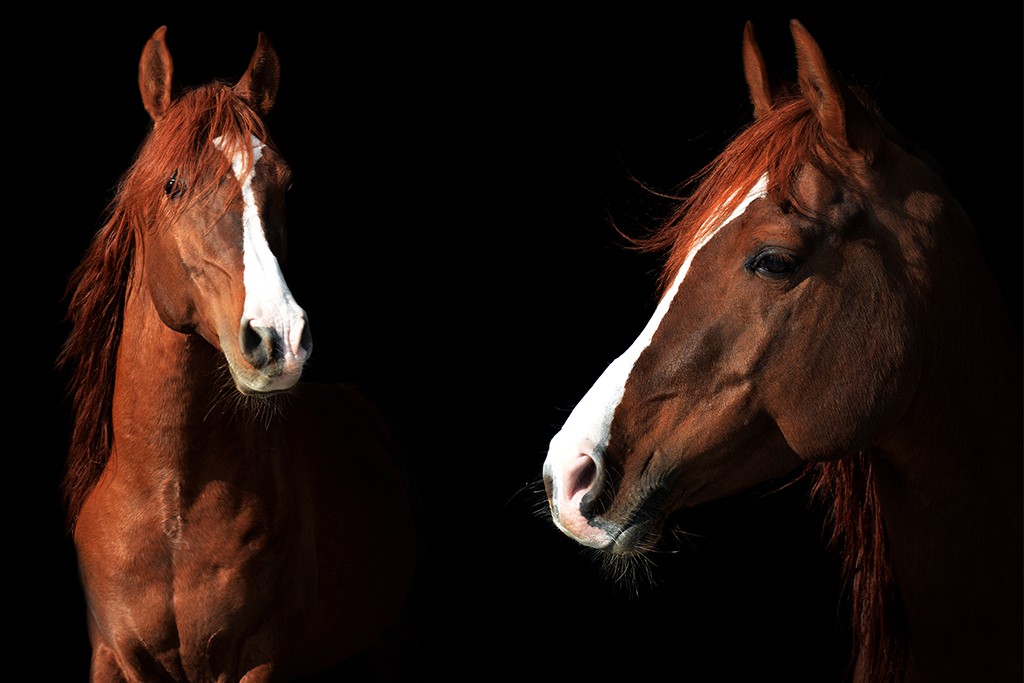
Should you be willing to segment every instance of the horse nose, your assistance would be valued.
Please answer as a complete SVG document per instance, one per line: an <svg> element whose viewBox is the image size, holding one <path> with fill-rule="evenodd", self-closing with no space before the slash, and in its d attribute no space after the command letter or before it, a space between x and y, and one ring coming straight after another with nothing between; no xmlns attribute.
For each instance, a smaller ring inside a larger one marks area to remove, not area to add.
<svg viewBox="0 0 1024 683"><path fill-rule="evenodd" d="M603 480L602 457L591 448L556 448L551 450L544 469L544 481L555 522L567 534L586 545L600 547L608 543L610 539L604 529L594 526L592 521L596 514L597 494Z"/></svg>
<svg viewBox="0 0 1024 683"><path fill-rule="evenodd" d="M243 321L240 332L240 341L242 354L246 361L256 368L263 369L275 363L292 361L301 365L308 359L312 349L312 340L307 318L304 312L282 333L278 327L271 325L265 325L254 319Z"/></svg>

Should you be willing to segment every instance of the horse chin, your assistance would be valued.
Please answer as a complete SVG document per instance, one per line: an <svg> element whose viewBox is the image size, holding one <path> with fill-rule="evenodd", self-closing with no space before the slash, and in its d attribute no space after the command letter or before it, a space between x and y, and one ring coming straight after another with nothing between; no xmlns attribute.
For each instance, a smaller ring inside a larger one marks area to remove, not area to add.
<svg viewBox="0 0 1024 683"><path fill-rule="evenodd" d="M297 384L302 374L302 367L278 372L266 372L250 368L240 368L229 361L229 368L231 376L237 390L243 395L249 397L269 397L289 391Z"/></svg>
<svg viewBox="0 0 1024 683"><path fill-rule="evenodd" d="M666 508L669 491L663 485L647 490L640 504L630 510L623 524L615 525L613 530L606 526L613 540L604 550L609 553L622 556L639 556L654 551L661 539L668 512Z"/></svg>
<svg viewBox="0 0 1024 683"><path fill-rule="evenodd" d="M636 557L644 555L654 551L661 538L661 525L652 523L631 523L612 532L610 540L607 544L598 548L604 554L621 558Z"/></svg>
<svg viewBox="0 0 1024 683"><path fill-rule="evenodd" d="M654 549L661 536L660 530L650 525L633 524L625 528L616 536L612 545L605 550L617 555L629 556L646 554Z"/></svg>

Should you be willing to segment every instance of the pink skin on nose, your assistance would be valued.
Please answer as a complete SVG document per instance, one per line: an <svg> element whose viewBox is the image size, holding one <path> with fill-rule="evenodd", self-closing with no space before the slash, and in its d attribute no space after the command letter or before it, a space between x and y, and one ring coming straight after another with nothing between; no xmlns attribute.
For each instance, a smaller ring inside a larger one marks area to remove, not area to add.
<svg viewBox="0 0 1024 683"><path fill-rule="evenodd" d="M551 504L554 522L565 533L576 539L581 543L593 547L603 547L611 543L613 539L605 530L591 525L581 512L582 499L592 489L598 469L598 462L591 454L594 446L586 440L574 449L560 449L562 457L547 460L544 471L546 481L551 488Z"/></svg>
<svg viewBox="0 0 1024 683"><path fill-rule="evenodd" d="M566 462L566 469L558 479L564 483L558 507L560 520L567 529L576 536L596 543L604 541L607 536L602 531L591 526L583 516L578 513L581 508L582 499L590 489L596 474L596 465L593 459L586 455L581 453L572 460Z"/></svg>

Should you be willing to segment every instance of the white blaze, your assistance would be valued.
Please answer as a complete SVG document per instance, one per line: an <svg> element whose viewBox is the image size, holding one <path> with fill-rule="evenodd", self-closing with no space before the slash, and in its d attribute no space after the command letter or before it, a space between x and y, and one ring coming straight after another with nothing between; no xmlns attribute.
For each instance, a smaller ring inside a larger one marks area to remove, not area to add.
<svg viewBox="0 0 1024 683"><path fill-rule="evenodd" d="M763 176L745 198L727 218L705 234L693 247L677 273L671 286L659 302L653 315L640 334L627 350L610 364L574 409L560 431L552 438L543 471L554 487L553 494L556 505L560 499L559 493L567 474L579 469L581 456L598 460L608 441L613 414L623 395L626 382L636 361L649 344L672 303L698 251L704 246L726 225L741 215L754 200L765 195L767 191L767 180ZM555 523L562 527L562 522L556 514Z"/></svg>
<svg viewBox="0 0 1024 683"><path fill-rule="evenodd" d="M285 350L287 354L296 356L296 360L302 362L306 353L299 344L304 325L304 312L295 301L286 283L278 262L267 241L252 185L255 166L263 154L264 144L253 135L250 140L251 150L251 164L245 173L243 151L232 146L230 150L226 141L220 136L213 140L214 146L230 155L232 168L241 185L241 194L243 201L243 279L245 294L242 317L242 322L257 327L276 329L285 343Z"/></svg>

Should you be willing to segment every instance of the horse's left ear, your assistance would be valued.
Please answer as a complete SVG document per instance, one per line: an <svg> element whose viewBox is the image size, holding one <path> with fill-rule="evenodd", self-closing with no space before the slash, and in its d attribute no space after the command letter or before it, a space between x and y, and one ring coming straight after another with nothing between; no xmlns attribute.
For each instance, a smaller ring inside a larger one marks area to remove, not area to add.
<svg viewBox="0 0 1024 683"><path fill-rule="evenodd" d="M234 91L260 116L264 116L270 112L276 99L280 76L280 66L277 54L266 35L259 33L257 46L244 75L234 87Z"/></svg>
<svg viewBox="0 0 1024 683"><path fill-rule="evenodd" d="M166 26L161 26L152 35L145 45L139 64L139 86L144 105L154 122L163 118L170 104L172 96L173 62L166 44Z"/></svg>
<svg viewBox="0 0 1024 683"><path fill-rule="evenodd" d="M881 130L872 115L849 87L837 77L827 63L818 44L800 22L794 19L791 23L791 30L796 48L799 87L804 97L809 103L827 134L835 141L870 158L881 142Z"/></svg>
<svg viewBox="0 0 1024 683"><path fill-rule="evenodd" d="M744 72L754 110L755 119L760 118L772 108L773 100L768 74L763 55L756 40L752 22L748 21L744 27L743 38L743 56Z"/></svg>

